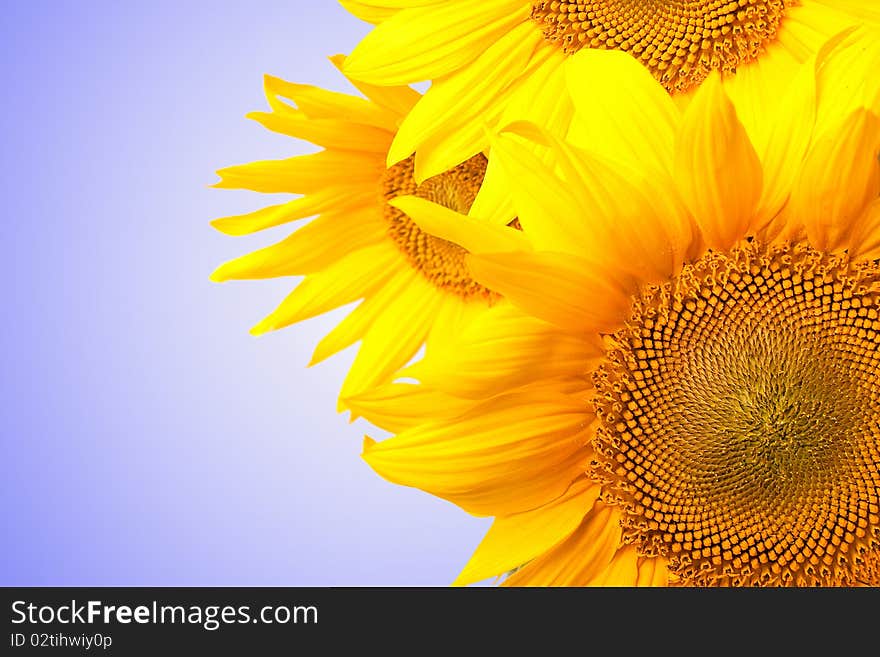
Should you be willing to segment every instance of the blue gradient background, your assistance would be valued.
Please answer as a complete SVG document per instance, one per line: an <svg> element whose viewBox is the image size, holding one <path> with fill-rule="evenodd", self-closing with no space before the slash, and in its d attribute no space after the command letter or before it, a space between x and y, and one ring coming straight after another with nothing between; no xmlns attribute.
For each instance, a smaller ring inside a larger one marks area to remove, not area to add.
<svg viewBox="0 0 880 657"><path fill-rule="evenodd" d="M275 306L293 285L291 280L213 284L207 278L218 263L283 237L285 229L246 238L223 237L208 226L213 217L250 211L276 199L249 193L209 189L220 166L307 152L307 145L268 132L243 117L246 112L264 108L262 73L341 90L351 89L324 57L351 49L369 28L329 1L74 2L31 0L5 3L0 35L2 87L0 173L3 212L2 432L2 585L448 585L490 524L423 493L383 482L359 457L364 428L335 413L335 394L353 354L351 349L312 370L305 367L315 342L343 316L341 310L257 340L246 330Z"/></svg>

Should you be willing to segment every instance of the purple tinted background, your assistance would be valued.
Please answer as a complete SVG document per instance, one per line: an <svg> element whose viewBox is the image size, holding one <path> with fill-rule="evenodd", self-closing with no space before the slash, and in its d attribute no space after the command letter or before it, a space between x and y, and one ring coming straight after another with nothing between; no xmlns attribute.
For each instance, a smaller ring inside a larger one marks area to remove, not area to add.
<svg viewBox="0 0 880 657"><path fill-rule="evenodd" d="M2 490L0 585L448 585L490 524L418 491L381 481L359 457L363 428L334 413L335 394L354 352L350 350L315 368L304 369L315 342L344 315L340 311L256 340L246 331L291 289L291 280L213 284L207 275L222 261L285 236L285 228L246 239L222 236L207 225L213 217L250 211L278 199L208 188L223 165L308 152L303 144L266 131L242 115L265 106L260 82L263 72L339 90L350 89L324 56L350 50L369 28L331 2L301 1L73 2L32 0L6 3L0 33L2 89L0 172L4 218L2 371Z"/></svg>

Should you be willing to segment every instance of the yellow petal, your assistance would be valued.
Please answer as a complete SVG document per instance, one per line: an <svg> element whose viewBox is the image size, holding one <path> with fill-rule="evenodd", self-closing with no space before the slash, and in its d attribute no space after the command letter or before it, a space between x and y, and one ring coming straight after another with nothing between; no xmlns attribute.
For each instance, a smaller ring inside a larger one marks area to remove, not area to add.
<svg viewBox="0 0 880 657"><path fill-rule="evenodd" d="M668 175L659 171L649 174L622 164L616 165L560 143L558 161L565 178L579 189L593 235L588 256L592 261L615 265L618 270L635 276L645 282L662 282L678 272L687 252L691 249L694 231L686 210L674 190L674 186Z"/></svg>
<svg viewBox="0 0 880 657"><path fill-rule="evenodd" d="M683 199L701 230L706 243L710 248L725 251L746 234L754 218L756 207L762 192L762 177L761 164L744 128L737 118L735 108L724 92L718 74L712 74L703 82L686 111L676 140L675 179Z"/></svg>
<svg viewBox="0 0 880 657"><path fill-rule="evenodd" d="M468 140L454 139L459 148L452 149L448 142L440 153L435 152L430 162L425 162L422 154L416 159L421 159L416 177L417 181L436 175L458 164L483 149L472 141L478 138L483 143L483 126L495 112L500 111L498 100L513 80L524 71L535 48L540 42L540 34L531 24L523 23L484 50L471 65L446 77L436 80L402 123L388 153L388 165L400 161L421 148L423 144L439 134L454 135L467 127Z"/></svg>
<svg viewBox="0 0 880 657"><path fill-rule="evenodd" d="M426 353L433 353L433 349L441 349L447 343L462 332L474 319L487 310L493 304L482 297L463 299L456 295L444 295L446 299L445 303L436 317L426 344Z"/></svg>
<svg viewBox="0 0 880 657"><path fill-rule="evenodd" d="M664 587L668 585L670 580L670 576L667 560L661 557L640 557L637 562L638 576L636 586L643 587Z"/></svg>
<svg viewBox="0 0 880 657"><path fill-rule="evenodd" d="M862 217L856 224L849 246L851 256L856 261L875 260L880 258L880 198L869 205Z"/></svg>
<svg viewBox="0 0 880 657"><path fill-rule="evenodd" d="M399 433L425 421L429 417L435 420L442 420L456 416L466 411L473 403L424 386L406 383L391 383L368 390L342 400L352 413L352 418L363 417L372 424L384 430L394 433Z"/></svg>
<svg viewBox="0 0 880 657"><path fill-rule="evenodd" d="M394 273L393 264L399 261L399 253L393 246L384 242L354 252L322 271L308 275L284 301L272 313L250 330L252 334L257 335L289 325L318 315L366 296L385 282Z"/></svg>
<svg viewBox="0 0 880 657"><path fill-rule="evenodd" d="M385 169L381 160L374 155L347 151L323 151L318 153L280 160L260 161L221 169L216 173L222 178L214 187L229 189L245 189L266 193L290 193L305 194L314 193L345 180L348 185L376 185Z"/></svg>
<svg viewBox="0 0 880 657"><path fill-rule="evenodd" d="M763 116L761 125L765 125L766 136L762 153L763 185L762 195L756 214L754 229L759 230L776 216L788 199L798 170L797 165L803 160L812 136L815 122L817 101L816 78L816 61L814 57L800 67L771 117Z"/></svg>
<svg viewBox="0 0 880 657"><path fill-rule="evenodd" d="M489 309L477 317L453 340L426 354L425 359L408 368L407 374L433 387L461 397L476 399L486 398L501 392L543 380L563 377L586 378L587 373L603 351L596 336L571 335L546 322L529 316L507 303L503 303Z"/></svg>
<svg viewBox="0 0 880 657"><path fill-rule="evenodd" d="M635 546L627 545L618 550L606 567L585 583L588 586L621 587L634 587L639 581L639 558Z"/></svg>
<svg viewBox="0 0 880 657"><path fill-rule="evenodd" d="M247 114L247 118L255 120L269 130L316 144L325 148L372 152L383 158L391 144L393 133L383 129L363 124L333 119L311 119L293 115L261 112L252 112Z"/></svg>
<svg viewBox="0 0 880 657"><path fill-rule="evenodd" d="M373 217L373 211L338 215L324 215L314 220L280 242L225 263L212 273L211 280L218 281L268 278L308 274L320 270L351 252L386 239L386 227Z"/></svg>
<svg viewBox="0 0 880 657"><path fill-rule="evenodd" d="M462 586L487 579L518 567L546 551L572 534L592 507L601 492L601 486L582 477L573 483L564 495L545 505L522 513L496 518L489 530L463 570L453 584Z"/></svg>
<svg viewBox="0 0 880 657"><path fill-rule="evenodd" d="M442 300L441 293L421 278L418 272L413 271L414 277L411 283L395 301L394 305L386 308L384 312L377 315L365 333L360 347L342 385L337 410L345 410L345 399L358 394L371 387L390 382L392 376L410 361L426 340L438 307Z"/></svg>
<svg viewBox="0 0 880 657"><path fill-rule="evenodd" d="M264 88L268 102L274 111L286 114L299 113L313 119L333 119L370 125L394 131L400 115L357 96L331 91L314 86L288 82L277 77L266 75L264 79ZM298 112L280 99L285 98L292 101L296 104Z"/></svg>
<svg viewBox="0 0 880 657"><path fill-rule="evenodd" d="M767 148L768 129L775 124L773 119L780 111L780 100L790 94L789 86L798 76L806 57L816 54L814 50L806 49L803 55L796 54L780 38L766 45L761 55L746 65L738 67L735 73L722 75L724 90L734 104L739 119L745 128L755 149L760 155ZM792 114L787 119L796 118ZM791 22L786 20L785 26Z"/></svg>
<svg viewBox="0 0 880 657"><path fill-rule="evenodd" d="M386 20L401 8L383 4L379 4L368 0L364 1L354 0L339 0L339 4L350 13L360 19L370 23L376 24ZM426 0L427 5L436 0Z"/></svg>
<svg viewBox="0 0 880 657"><path fill-rule="evenodd" d="M669 171L672 165L675 135L681 116L670 96L643 65L627 53L611 50L584 49L568 59L566 66L568 89L577 110L568 135L570 142L600 156L613 160L623 160L632 166L644 163L656 170Z"/></svg>
<svg viewBox="0 0 880 657"><path fill-rule="evenodd" d="M576 477L583 472L592 453L588 443L592 435L592 414L579 396L568 396L551 391L527 391L503 395L479 404L461 416L451 420L429 421L402 432L367 449L363 457L378 474L394 483L416 487L455 503L470 513L484 515L509 515L538 507L562 495Z"/></svg>
<svg viewBox="0 0 880 657"><path fill-rule="evenodd" d="M866 108L876 113L880 112L880 87L876 72L880 66L880 32L875 28L863 28L837 34L822 51L818 76L819 107L817 117L817 132L821 133L837 124L856 109Z"/></svg>
<svg viewBox="0 0 880 657"><path fill-rule="evenodd" d="M545 43L539 43L530 57L528 67L516 82L500 116L499 125L504 125L519 121L528 121L536 124L557 137L564 137L571 122L575 107L568 94L565 64L571 57L557 48Z"/></svg>
<svg viewBox="0 0 880 657"><path fill-rule="evenodd" d="M786 213L791 220L804 226L810 243L819 250L832 251L847 246L855 222L861 217L869 205L880 193L880 164L877 159L880 148L880 118L864 109L858 109L835 128L827 131L815 140L800 169Z"/></svg>
<svg viewBox="0 0 880 657"><path fill-rule="evenodd" d="M569 538L515 572L503 582L503 586L584 586L607 567L620 545L621 531L619 521L619 512L616 508L607 506L601 502L597 502L578 528Z"/></svg>
<svg viewBox="0 0 880 657"><path fill-rule="evenodd" d="M373 186L356 187L352 189L336 184L282 204L270 206L248 214L219 218L210 222L214 228L228 235L245 235L324 212L331 209L335 211L343 212L365 207L372 207L375 203L375 190Z"/></svg>
<svg viewBox="0 0 880 657"><path fill-rule="evenodd" d="M492 157L498 164L506 180L506 185L513 199L514 210L525 232L538 251L566 251L582 256L586 255L583 244L590 244L592 240L587 211L571 186L566 184L526 141L508 127L505 133L492 140Z"/></svg>
<svg viewBox="0 0 880 657"><path fill-rule="evenodd" d="M478 220L456 212L443 206L415 196L399 196L389 201L390 205L399 209L409 216L423 231L459 245L472 252L499 251L521 251L530 249L530 243L523 233L511 227L494 225L490 222Z"/></svg>
<svg viewBox="0 0 880 657"><path fill-rule="evenodd" d="M564 63L568 56L554 48L540 48L533 54L530 66L502 98L496 101L504 106L499 118L489 117L479 123L482 129L483 124L503 126L516 121L528 120L540 125L553 134L564 135L571 122L574 107L567 99L564 70ZM495 158L490 156L486 172L479 191L469 213L473 216L485 218L494 223L507 225L516 216L507 182ZM481 135L480 144L485 143L485 135Z"/></svg>
<svg viewBox="0 0 880 657"><path fill-rule="evenodd" d="M390 16L369 33L356 47L345 62L343 70L350 77L377 85L398 85L441 77L469 63L483 52L486 43L494 43L513 27L528 18L530 3L514 0L484 0L478 3L438 3L426 6L406 8Z"/></svg>
<svg viewBox="0 0 880 657"><path fill-rule="evenodd" d="M629 311L632 291L626 287L626 282L615 281L613 273L607 273L579 257L563 253L536 252L532 253L497 253L468 256L468 265L476 280L506 297L510 302L532 315L572 332L612 332L621 326Z"/></svg>
<svg viewBox="0 0 880 657"><path fill-rule="evenodd" d="M419 92L408 86L401 86L381 87L354 80L349 81L372 102L389 110L402 119L422 96ZM341 73L346 59L345 55L337 54L328 58ZM394 128L396 128L400 121L396 121Z"/></svg>
<svg viewBox="0 0 880 657"><path fill-rule="evenodd" d="M398 261L390 278L370 294L329 333L317 344L309 364L311 366L344 349L362 338L369 328L381 314L393 311L397 301L406 289L411 285L418 274L405 264L401 256Z"/></svg>
<svg viewBox="0 0 880 657"><path fill-rule="evenodd" d="M647 282L663 281L678 270L693 242L691 222L667 175L657 172L650 175L607 160L566 144L528 124L513 124L493 144L493 157L497 157L507 173L516 211L526 233L540 251L563 251L580 256L621 280L625 273ZM522 138L546 142L554 159L551 167L533 150L523 145Z"/></svg>
<svg viewBox="0 0 880 657"><path fill-rule="evenodd" d="M865 0L817 0L817 1L834 9L840 11L868 20L875 23L880 23L880 7L876 6L873 2L865 2Z"/></svg>
<svg viewBox="0 0 880 657"><path fill-rule="evenodd" d="M469 216L498 225L508 225L516 216L510 192L507 185L505 177L496 158L489 157L485 174L479 190L469 211Z"/></svg>

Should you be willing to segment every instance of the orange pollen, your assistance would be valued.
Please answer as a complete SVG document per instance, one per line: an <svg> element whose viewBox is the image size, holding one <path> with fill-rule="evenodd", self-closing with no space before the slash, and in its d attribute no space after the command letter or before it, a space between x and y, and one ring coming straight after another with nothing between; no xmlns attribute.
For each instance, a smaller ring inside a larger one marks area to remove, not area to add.
<svg viewBox="0 0 880 657"><path fill-rule="evenodd" d="M667 284L648 287L635 299L626 326L611 337L604 362L595 373L597 430L592 475L606 486L607 499L622 506L624 541L633 542L644 555L668 558L670 571L685 585L761 585L784 586L880 585L880 349L880 262L852 264L845 255L831 256L803 244L766 246L750 241L725 253L708 253Z"/></svg>
<svg viewBox="0 0 880 657"><path fill-rule="evenodd" d="M465 262L466 250L458 245L424 232L404 213L385 202L399 196L415 195L463 214L467 214L481 186L487 166L487 159L482 154L478 154L453 169L426 180L420 185L416 184L413 175L414 160L412 156L386 170L381 182L380 192L383 200L384 216L388 224L388 233L412 266L437 287L465 298L484 298L492 303L499 296L478 283L471 278Z"/></svg>
<svg viewBox="0 0 880 657"><path fill-rule="evenodd" d="M775 38L787 7L797 5L797 0L590 0L578 2L568 0L534 1L531 17L542 28L545 39L559 46L566 53L574 53L583 48L625 50L641 61L670 92L684 92L698 84L713 70L734 73L739 65L754 61Z"/></svg>

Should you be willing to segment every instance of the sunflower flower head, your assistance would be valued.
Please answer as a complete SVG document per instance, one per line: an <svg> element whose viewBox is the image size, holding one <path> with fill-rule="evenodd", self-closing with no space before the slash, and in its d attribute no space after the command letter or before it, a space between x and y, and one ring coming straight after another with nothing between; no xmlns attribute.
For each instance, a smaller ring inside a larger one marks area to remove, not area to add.
<svg viewBox="0 0 880 657"><path fill-rule="evenodd" d="M293 200L245 215L216 219L213 227L230 235L241 235L317 216L280 242L221 265L211 276L216 281L297 276L303 277L292 293L251 331L256 334L279 329L350 303L361 301L341 323L316 346L312 362L318 362L360 340L361 346L342 388L341 399L384 382L411 359L425 342L439 342L456 333L458 325L497 302L500 296L473 280L464 264L468 232L479 233L481 221L468 216L445 237L428 231L409 217L405 199L416 199L458 216L476 210L488 159L480 153L417 184L412 157L387 168L386 155L399 125L420 95L408 86L382 88L358 84L366 99L266 77L265 88L271 111L248 115L270 130L322 146L321 152L278 161L263 161L222 169L217 187L299 195ZM510 222L501 211L492 214L491 221ZM502 242L523 237L510 230L502 238ZM332 61L340 67L345 59L337 55ZM493 207L483 200L482 208Z"/></svg>
<svg viewBox="0 0 880 657"><path fill-rule="evenodd" d="M565 138L529 123L512 124L493 140L492 155L505 173L529 249L470 246L467 261L474 278L509 301L474 320L445 350L429 354L411 370L421 382L400 396L423 410L423 420L403 416L400 400L357 399L366 416L398 433L391 439L366 445L364 457L380 474L397 483L419 487L496 520L456 583L464 584L507 573L506 585L880 585L880 227L880 82L870 72L880 70L880 38L871 30L843 30L800 67L767 125L758 130L740 120L740 104L728 94L717 71L708 75L683 111L648 69L623 53L583 48L567 64L568 91L576 112ZM611 76L620 82L596 104L583 91ZM645 124L628 122L635 108L649 119L650 134L632 134Z"/></svg>

